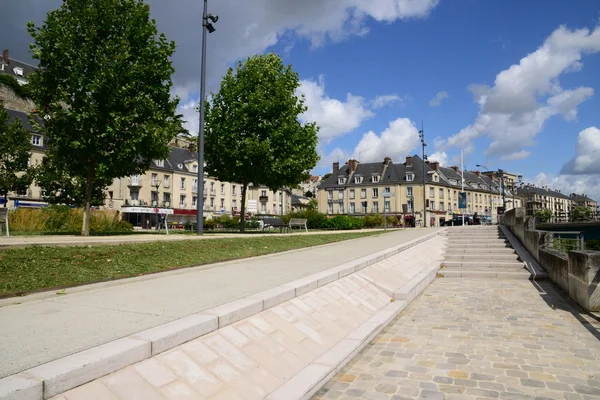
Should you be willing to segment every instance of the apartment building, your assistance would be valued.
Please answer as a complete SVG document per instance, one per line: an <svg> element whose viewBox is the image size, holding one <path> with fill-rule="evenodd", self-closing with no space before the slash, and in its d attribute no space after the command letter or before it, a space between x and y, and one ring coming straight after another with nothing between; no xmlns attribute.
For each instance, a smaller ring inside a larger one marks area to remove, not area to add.
<svg viewBox="0 0 600 400"><path fill-rule="evenodd" d="M598 202L595 200L590 198L585 194L579 194L573 193L569 196L574 205L572 206L581 206L586 207L592 210L593 211L598 211Z"/></svg>
<svg viewBox="0 0 600 400"><path fill-rule="evenodd" d="M534 216L537 211L547 209L551 211L557 217L563 217L566 219L569 214L573 209L575 204L570 197L564 194L559 190L553 190L548 188L548 186L539 187L531 184L526 184L518 189L518 194L523 200L526 210L526 215L530 216Z"/></svg>
<svg viewBox="0 0 600 400"><path fill-rule="evenodd" d="M148 171L143 174L115 179L105 192L106 198L102 208L120 211L123 219L129 221L136 226L146 228L155 227L162 213L170 221L180 223L196 221L199 185L197 177L198 169L197 153L189 140L178 138L171 145L171 150L166 160L153 160ZM205 174L203 195L204 203L204 216L208 218L218 215L239 215L242 201L242 186L236 183L224 182ZM285 188L273 192L265 187L251 185L248 189L246 200L246 210L252 214L284 214L290 212L292 200L291 191ZM41 207L46 205L41 189L34 184L18 193L11 193L8 198L8 207ZM30 165L40 163L45 154L44 137L33 130L25 113L8 109L11 119L18 118L24 126L32 132L31 140L32 150ZM5 200L1 198L0 205Z"/></svg>
<svg viewBox="0 0 600 400"><path fill-rule="evenodd" d="M37 70L37 67L31 65L11 58L9 56L9 49L4 49L2 54L2 58L0 58L0 74L6 74L11 76L17 80L20 85L24 85L28 83L28 79L27 76Z"/></svg>
<svg viewBox="0 0 600 400"><path fill-rule="evenodd" d="M337 162L333 164L332 175L321 182L318 192L319 211L331 215L341 214L354 215L363 215L371 213L386 213L397 216L407 223L414 219L421 222L425 218L428 225L439 226L456 214L489 216L495 221L504 204L507 209L520 205L520 201L506 185L503 192L500 178L488 177L477 171L461 173L458 167L444 168L436 162L425 162L417 155L407 156L403 163L394 163L388 156L382 162L370 163L360 163L356 160L349 160L342 168ZM463 176L465 181L464 188L466 195L465 207L461 209L459 200ZM423 173L425 173L425 186L423 182Z"/></svg>

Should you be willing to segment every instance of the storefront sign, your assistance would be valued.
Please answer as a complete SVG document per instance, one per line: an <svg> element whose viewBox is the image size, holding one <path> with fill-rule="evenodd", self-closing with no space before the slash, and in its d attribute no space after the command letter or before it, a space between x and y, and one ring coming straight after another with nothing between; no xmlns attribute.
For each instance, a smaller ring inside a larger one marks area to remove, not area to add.
<svg viewBox="0 0 600 400"><path fill-rule="evenodd" d="M163 214L170 215L174 214L174 210L172 209L163 208L143 207L123 207L121 211L124 213L132 213L155 214Z"/></svg>
<svg viewBox="0 0 600 400"><path fill-rule="evenodd" d="M327 188L325 189L329 191L340 190L345 190L345 187L329 187L331 188Z"/></svg>

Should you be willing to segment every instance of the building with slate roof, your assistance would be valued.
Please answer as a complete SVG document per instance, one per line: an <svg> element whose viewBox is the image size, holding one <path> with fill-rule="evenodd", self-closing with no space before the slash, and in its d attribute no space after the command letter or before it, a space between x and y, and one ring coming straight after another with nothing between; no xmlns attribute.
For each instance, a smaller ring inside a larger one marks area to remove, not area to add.
<svg viewBox="0 0 600 400"><path fill-rule="evenodd" d="M171 152L166 160L152 160L149 170L145 174L115 179L106 191L106 198L103 208L121 211L124 219L142 228L156 227L158 216L155 208L168 215L168 221L179 223L196 221L198 194L197 172L198 164L194 143L184 138L176 138L171 145ZM203 194L204 202L204 216L209 217L219 215L239 215L242 198L242 188L240 184L220 181L206 174ZM250 186L246 198L246 210L253 214L273 214L278 215L292 211L292 197L290 189L283 188L274 193L265 187ZM27 114L18 111L8 110L11 120L19 119L24 126L32 132L31 140L32 152L30 164L39 164L44 156L46 145L43 135L35 132L28 119ZM45 206L41 189L34 184L19 193L11 193L8 198L8 207L38 207Z"/></svg>
<svg viewBox="0 0 600 400"><path fill-rule="evenodd" d="M581 206L590 208L593 211L598 211L598 203L596 200L592 199L585 194L579 194L573 193L569 196L572 201L573 201L575 207L576 206Z"/></svg>
<svg viewBox="0 0 600 400"><path fill-rule="evenodd" d="M351 159L342 166L337 162L333 163L332 175L320 183L318 195L319 211L329 214L365 215L372 213L385 213L398 216L405 223L413 219L417 221L425 219L428 226L439 226L459 213L471 216L489 216L494 222L504 206L506 210L521 206L521 199L517 196L513 185L493 175L487 176L478 171L460 171L458 167L441 167L438 162L424 162L417 154L407 157L403 162L395 163L387 156L382 162L364 163ZM463 176L465 183L466 203L464 208L458 208ZM422 182L425 173L425 186Z"/></svg>
<svg viewBox="0 0 600 400"><path fill-rule="evenodd" d="M16 79L19 84L24 85L28 83L28 75L36 71L38 67L10 58L9 56L9 52L6 48L2 53L2 57L0 60L0 74L6 74L11 76Z"/></svg>

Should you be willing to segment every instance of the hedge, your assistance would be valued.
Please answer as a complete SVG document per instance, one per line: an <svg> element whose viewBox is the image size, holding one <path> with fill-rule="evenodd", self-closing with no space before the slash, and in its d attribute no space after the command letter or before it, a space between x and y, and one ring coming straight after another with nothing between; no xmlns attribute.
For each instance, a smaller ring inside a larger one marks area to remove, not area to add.
<svg viewBox="0 0 600 400"><path fill-rule="evenodd" d="M384 217L380 214L371 214L364 217L359 217L342 215L338 215L330 218L325 214L320 213L316 211L302 211L289 214L283 216L284 223L289 223L290 219L295 218L307 220L307 227L310 229L321 229L344 230L362 229L364 227L369 228L380 227L384 226ZM387 216L387 225L394 226L398 224L398 218L394 216Z"/></svg>

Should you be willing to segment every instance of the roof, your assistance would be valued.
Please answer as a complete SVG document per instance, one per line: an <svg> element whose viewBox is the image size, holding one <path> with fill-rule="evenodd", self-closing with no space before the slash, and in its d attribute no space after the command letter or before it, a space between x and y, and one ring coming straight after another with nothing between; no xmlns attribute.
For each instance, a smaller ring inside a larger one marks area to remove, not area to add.
<svg viewBox="0 0 600 400"><path fill-rule="evenodd" d="M34 66L18 60L13 59L9 57L8 60L8 64L6 64L3 57L0 57L0 74L7 74L17 79L26 80L28 75L38 70L38 68ZM16 72L22 72L22 75L21 75Z"/></svg>
<svg viewBox="0 0 600 400"><path fill-rule="evenodd" d="M592 199L586 195L584 194L580 194L572 193L569 197L574 200L577 201L581 201L596 202L596 200Z"/></svg>
<svg viewBox="0 0 600 400"><path fill-rule="evenodd" d="M536 194L537 195L548 196L571 200L570 197L560 192L554 190L548 189L542 187L538 187L530 185L529 185L518 188L517 193L520 195Z"/></svg>
<svg viewBox="0 0 600 400"><path fill-rule="evenodd" d="M307 183L311 183L309 182L315 183L319 182L321 178L320 176L311 176L303 182Z"/></svg>

